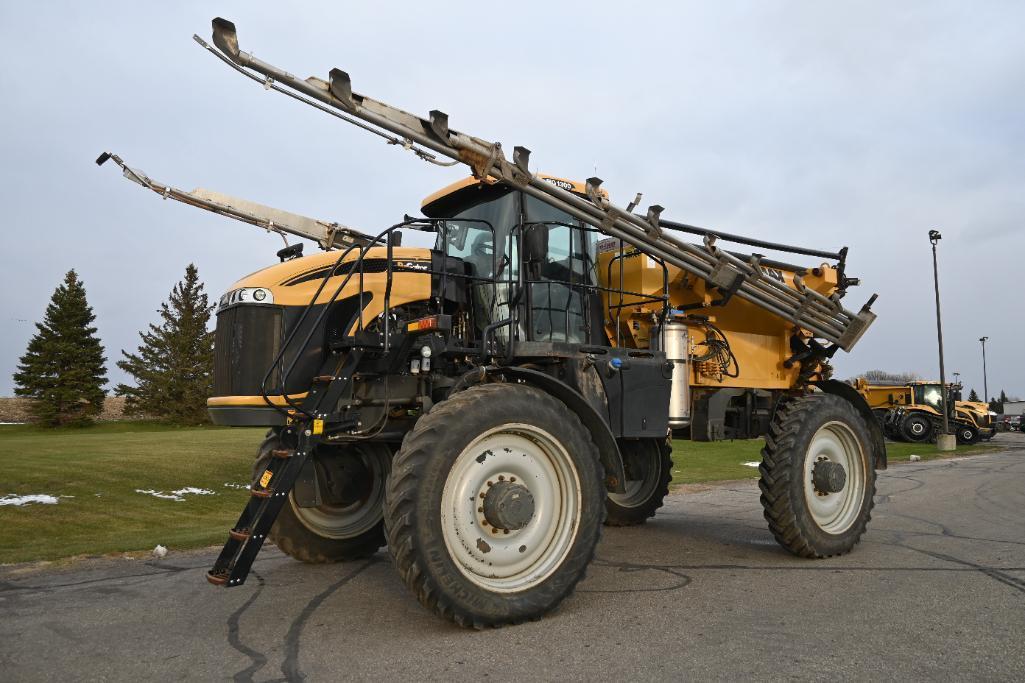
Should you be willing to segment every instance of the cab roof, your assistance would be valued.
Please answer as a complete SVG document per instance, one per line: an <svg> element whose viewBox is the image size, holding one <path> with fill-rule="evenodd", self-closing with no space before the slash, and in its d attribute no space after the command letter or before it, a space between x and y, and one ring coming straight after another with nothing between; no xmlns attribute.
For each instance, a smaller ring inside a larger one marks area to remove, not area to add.
<svg viewBox="0 0 1025 683"><path fill-rule="evenodd" d="M421 210L425 215L430 216L434 214L451 199L456 195L474 188L481 188L487 186L493 186L501 182L490 176L484 179L479 179L471 176L462 179L440 189L424 198L421 204ZM586 187L584 183L556 176L539 173L535 176L569 191L582 195L586 195ZM607 196L606 191L601 189L603 196Z"/></svg>

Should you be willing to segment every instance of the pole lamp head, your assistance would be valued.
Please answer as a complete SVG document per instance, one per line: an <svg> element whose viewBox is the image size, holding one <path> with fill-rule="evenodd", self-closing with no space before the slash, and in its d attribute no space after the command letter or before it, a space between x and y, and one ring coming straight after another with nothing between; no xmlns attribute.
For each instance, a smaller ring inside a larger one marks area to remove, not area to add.
<svg viewBox="0 0 1025 683"><path fill-rule="evenodd" d="M979 339L980 342L984 345L987 340L988 340L988 336L984 336Z"/></svg>
<svg viewBox="0 0 1025 683"><path fill-rule="evenodd" d="M938 230L933 229L928 232L930 243L935 246L942 236Z"/></svg>

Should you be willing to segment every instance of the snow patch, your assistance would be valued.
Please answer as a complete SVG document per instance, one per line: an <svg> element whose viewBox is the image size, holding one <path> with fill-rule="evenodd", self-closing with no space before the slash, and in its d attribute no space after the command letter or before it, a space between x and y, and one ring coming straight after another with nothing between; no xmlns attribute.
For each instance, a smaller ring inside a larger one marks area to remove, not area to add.
<svg viewBox="0 0 1025 683"><path fill-rule="evenodd" d="M213 491L195 487L186 487L167 493L162 491L135 489L136 493L153 496L160 499L171 500L178 502L182 502L185 500L184 496L189 495L215 495Z"/></svg>
<svg viewBox="0 0 1025 683"><path fill-rule="evenodd" d="M159 544L153 549L152 554L155 558L160 559L165 558L169 550L164 546Z"/></svg>
<svg viewBox="0 0 1025 683"><path fill-rule="evenodd" d="M744 466L755 468L759 467L761 463L760 461L748 461L750 462L745 462L741 464Z"/></svg>
<svg viewBox="0 0 1025 683"><path fill-rule="evenodd" d="M251 484L245 483L232 483L228 482L223 484L225 488L242 490L243 489L249 489Z"/></svg>
<svg viewBox="0 0 1025 683"><path fill-rule="evenodd" d="M0 498L0 506L23 506L29 504L35 503L53 505L58 503L58 497L46 494L32 494L21 496L13 494L8 494Z"/></svg>

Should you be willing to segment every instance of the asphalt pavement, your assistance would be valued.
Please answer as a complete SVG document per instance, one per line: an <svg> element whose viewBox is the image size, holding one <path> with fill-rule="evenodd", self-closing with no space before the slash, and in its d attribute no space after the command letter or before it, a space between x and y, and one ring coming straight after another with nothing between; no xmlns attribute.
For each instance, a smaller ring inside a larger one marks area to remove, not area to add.
<svg viewBox="0 0 1025 683"><path fill-rule="evenodd" d="M1000 434L1000 453L894 466L880 474L874 517L861 544L848 556L818 561L793 558L778 547L765 527L754 481L688 487L673 494L656 519L640 528L607 529L588 577L558 611L536 623L480 632L460 630L423 610L398 580L384 551L364 563L307 567L268 547L261 555L246 586L216 589L203 579L216 551L173 552L162 560L91 559L58 571L22 567L0 567L0 679L7 680L397 680L789 679L926 679L1021 680L1025 675L1025 436Z"/></svg>

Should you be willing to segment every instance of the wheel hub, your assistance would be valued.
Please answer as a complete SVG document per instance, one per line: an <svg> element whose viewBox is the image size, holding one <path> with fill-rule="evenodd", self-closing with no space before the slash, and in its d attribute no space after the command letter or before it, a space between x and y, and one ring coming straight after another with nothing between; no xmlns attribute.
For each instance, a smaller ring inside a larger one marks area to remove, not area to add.
<svg viewBox="0 0 1025 683"><path fill-rule="evenodd" d="M508 481L499 481L489 488L483 500L483 514L489 525L497 529L513 531L526 527L534 515L535 505L533 496L525 486Z"/></svg>
<svg viewBox="0 0 1025 683"><path fill-rule="evenodd" d="M845 469L841 464L825 460L819 460L814 466L812 472L812 479L815 489L819 492L826 494L840 492L846 484L847 475Z"/></svg>

